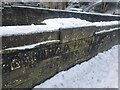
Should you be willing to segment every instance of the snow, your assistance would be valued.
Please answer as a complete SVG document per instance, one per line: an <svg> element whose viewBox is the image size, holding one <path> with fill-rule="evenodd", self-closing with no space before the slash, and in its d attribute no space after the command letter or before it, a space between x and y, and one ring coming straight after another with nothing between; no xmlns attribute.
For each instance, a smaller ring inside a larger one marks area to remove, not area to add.
<svg viewBox="0 0 120 90"><path fill-rule="evenodd" d="M99 54L88 61L85 62L81 64L78 64L70 69L66 71L63 71L59 73L50 79L39 85L35 87L34 88L33 90L36 88L118 88L118 47L120 47L120 45L116 45L107 51L102 52L104 53L99 53Z"/></svg>
<svg viewBox="0 0 120 90"><path fill-rule="evenodd" d="M19 26L6 26L0 27L0 36L7 36L16 35L20 35L32 33L46 32L48 32L57 31L59 28L51 26L43 25L37 25L31 24L33 25Z"/></svg>
<svg viewBox="0 0 120 90"><path fill-rule="evenodd" d="M44 23L49 26L55 26L61 28L69 28L80 27L89 26L93 26L91 22L84 20L82 20L78 18L56 18L52 19L47 19L42 22L43 23Z"/></svg>
<svg viewBox="0 0 120 90"><path fill-rule="evenodd" d="M66 10L76 11L81 12L83 10L79 8L68 8L70 7L66 8Z"/></svg>
<svg viewBox="0 0 120 90"><path fill-rule="evenodd" d="M81 18L55 18L53 19L47 19L42 22L43 23L47 24L45 25L37 25L31 24L33 25L19 26L6 26L0 27L0 36L7 36L16 35L20 35L32 33L36 33L47 32L57 31L61 28L72 28L79 27L94 26L98 26L96 27L101 26L105 26L118 25L118 21L101 22L91 22L84 20L79 19Z"/></svg>
<svg viewBox="0 0 120 90"><path fill-rule="evenodd" d="M114 29L104 30L97 32L95 32L95 34L99 34L109 32L114 31L120 29L120 28L112 28Z"/></svg>
<svg viewBox="0 0 120 90"><path fill-rule="evenodd" d="M94 22L93 24L98 27L101 26L102 27L103 26L107 26L118 25L119 23L119 21L101 21L99 22Z"/></svg>
<svg viewBox="0 0 120 90"><path fill-rule="evenodd" d="M59 40L48 40L50 41L46 41L34 44L30 45L27 45L16 47L4 49L7 50L18 50L31 49L39 45L48 43L59 42Z"/></svg>
<svg viewBox="0 0 120 90"><path fill-rule="evenodd" d="M103 26L109 26L114 25L118 25L118 22L120 21L107 21L95 22L91 22L84 20L79 19L81 18L55 18L53 19L47 19L42 22L43 23L44 23L50 26L54 26L55 24L56 27L63 28L68 28L79 27L92 26L98 26L96 27L100 26L102 27Z"/></svg>

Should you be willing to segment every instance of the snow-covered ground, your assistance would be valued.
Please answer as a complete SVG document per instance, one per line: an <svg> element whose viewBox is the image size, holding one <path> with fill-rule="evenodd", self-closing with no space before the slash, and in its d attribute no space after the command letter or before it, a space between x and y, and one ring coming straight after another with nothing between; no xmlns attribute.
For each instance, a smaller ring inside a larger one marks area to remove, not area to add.
<svg viewBox="0 0 120 90"><path fill-rule="evenodd" d="M88 61L81 64L78 64L72 68L66 71L63 71L59 73L50 79L39 85L35 87L34 86L34 90L36 88L118 88L118 47L120 47L120 45L115 45L117 46L114 46L110 49L107 51L102 52L104 53L100 53L96 56Z"/></svg>
<svg viewBox="0 0 120 90"><path fill-rule="evenodd" d="M4 36L19 35L33 33L48 32L56 31L60 29L61 28L72 28L79 27L94 26L105 26L118 25L118 21L112 21L106 22L108 21L104 22L91 22L84 20L82 20L78 18L56 18L52 19L47 19L42 22L43 23L47 24L45 25L37 25L31 24L33 25L19 26L4 26L0 27L0 36Z"/></svg>

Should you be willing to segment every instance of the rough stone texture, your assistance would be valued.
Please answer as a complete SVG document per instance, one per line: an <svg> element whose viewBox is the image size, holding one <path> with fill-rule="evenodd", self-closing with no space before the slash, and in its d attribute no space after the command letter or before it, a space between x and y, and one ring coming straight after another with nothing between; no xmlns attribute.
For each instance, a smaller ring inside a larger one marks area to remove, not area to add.
<svg viewBox="0 0 120 90"><path fill-rule="evenodd" d="M34 48L22 50L3 50L0 54L2 54L2 80L3 80L2 84L3 88L31 88L38 84L42 83L42 82L63 70L66 70L77 64L85 61L88 60L94 56L99 52L105 51L106 50L119 43L120 37L117 35L120 35L120 30L115 30L110 32L106 32L99 34L95 35L96 30L97 32L105 29L109 30L111 28L115 28L120 27L119 25L112 25L114 26L94 27L87 27L77 28L65 29L61 29L57 32L37 33L25 35L10 36L2 37L3 39L3 49L7 49L6 48L19 46L33 44L49 40L60 40L60 42L56 42L44 44L39 45ZM36 9L12 7L13 8L7 7L3 10L3 25L11 25L32 24L30 23L40 24L41 21L47 18L60 17L75 17L85 19L89 21L108 21L115 20L119 19L119 17L109 16L104 16L80 13L73 13L62 11L56 11L41 9Z"/></svg>
<svg viewBox="0 0 120 90"><path fill-rule="evenodd" d="M120 44L119 40L120 38L119 36L120 32L119 33L120 30L119 29L114 31L103 33L93 36L92 45L90 45L90 53L88 53L92 56L94 56L98 53L95 52L102 52L109 49L113 46L119 44Z"/></svg>
<svg viewBox="0 0 120 90"><path fill-rule="evenodd" d="M84 40L79 40L75 42L66 43L62 44L58 43L49 45L43 45L36 48L34 48L31 50L26 50L9 52L4 52L3 57L3 69L2 67L3 75L3 87L21 87L21 84L27 81L28 84L23 84L24 86L22 87L30 87L34 84L32 83L36 84L36 79L38 79L38 83L39 82L43 81L51 76L52 76L62 70L64 70L70 67L71 66L75 65L76 63L80 62L85 59L88 55L88 51L89 45L88 47L89 41L90 39L86 39ZM82 45L78 47L77 45ZM77 59L81 59L80 61Z"/></svg>
<svg viewBox="0 0 120 90"><path fill-rule="evenodd" d="M33 33L29 34L19 35L5 36L2 37L2 47L3 49L12 47L16 47L21 46L33 44L46 41L49 40L58 40L59 38L59 31L55 31L53 32L49 32L37 33Z"/></svg>
<svg viewBox="0 0 120 90"><path fill-rule="evenodd" d="M8 26L13 25L23 25L38 24L38 25L42 23L40 22L46 19L55 18L72 18L72 17L76 18L80 18L84 20L95 22L104 21L111 21L120 20L120 16L116 17L117 16L106 16L108 15L104 16L106 15L103 16L95 14L91 14L81 13L71 12L58 10L54 10L42 9L34 7L35 8L28 7L24 7L20 6L22 7L12 6L14 7L4 7L4 9L2 11L3 15L2 16L2 22L3 26L6 25Z"/></svg>
<svg viewBox="0 0 120 90"><path fill-rule="evenodd" d="M3 84L3 88L31 88L37 84L41 83L47 79L51 77L59 72L63 70L66 70L75 65L91 58L97 54L99 52L101 52L110 48L114 45L119 43L118 40L119 29L114 31L108 32L100 34L94 35L96 34L85 34L89 36L88 37L84 37L84 35L79 38L72 40L69 39L69 42L61 42L63 41L53 43L49 43L37 46L37 47L31 49L21 50L17 50L3 51L2 54L3 55L2 60L2 68ZM65 33L68 35L70 35L71 30L69 30ZM79 35L80 34L80 30L76 30L75 32L77 36L77 31ZM61 35L60 37L65 35L66 34L62 35L63 33L59 34ZM59 40L65 40L63 39L65 38L61 39ZM75 38L74 35L73 38Z"/></svg>
<svg viewBox="0 0 120 90"><path fill-rule="evenodd" d="M8 48L21 46L33 44L46 41L49 40L60 40L62 43L76 40L84 38L91 37L96 31L107 30L105 29L109 30L111 28L115 28L120 26L120 25L113 25L111 26L96 27L94 26L83 27L75 28L71 28L61 29L57 31L51 32L35 33L20 35L4 36L2 38L2 49L4 49Z"/></svg>
<svg viewBox="0 0 120 90"><path fill-rule="evenodd" d="M60 39L62 43L71 41L78 40L84 38L90 37L94 35L93 34L96 32L94 31L99 31L100 28L99 28L92 26L88 26L88 27L74 28L65 29L61 29L60 32L61 36L60 34Z"/></svg>
<svg viewBox="0 0 120 90"><path fill-rule="evenodd" d="M120 23L118 21L118 24L109 26L99 26L97 27L99 31L100 30L108 30L112 28L115 28L120 27Z"/></svg>

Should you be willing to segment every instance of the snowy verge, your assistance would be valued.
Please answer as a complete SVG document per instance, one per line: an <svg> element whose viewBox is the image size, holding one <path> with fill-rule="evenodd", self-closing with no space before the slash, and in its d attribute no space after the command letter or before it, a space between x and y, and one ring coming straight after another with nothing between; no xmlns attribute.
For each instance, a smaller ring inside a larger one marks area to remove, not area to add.
<svg viewBox="0 0 120 90"><path fill-rule="evenodd" d="M99 53L99 54L88 61L81 64L78 64L72 68L66 71L63 71L59 73L50 79L39 85L35 87L34 88L33 90L36 88L118 88L118 47L120 47L120 45L115 45L117 46L113 46L110 50L106 51L102 52L104 53Z"/></svg>

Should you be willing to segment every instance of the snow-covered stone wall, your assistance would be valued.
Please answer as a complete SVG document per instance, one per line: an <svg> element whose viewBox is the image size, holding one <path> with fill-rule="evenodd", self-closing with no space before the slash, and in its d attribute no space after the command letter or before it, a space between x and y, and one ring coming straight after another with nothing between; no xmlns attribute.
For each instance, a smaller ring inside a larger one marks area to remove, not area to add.
<svg viewBox="0 0 120 90"><path fill-rule="evenodd" d="M5 36L9 38L7 38L7 45L12 48L7 48L0 52L2 55L2 64L3 88L31 88L37 84L41 83L52 76L59 72L63 70L65 70L77 64L87 60L94 56L99 52L105 51L106 50L119 43L118 41L119 29L117 26L111 29L110 29L109 25L104 31L103 27L98 27L88 26L86 27L72 28L66 29L62 29L57 32L56 31L43 33L39 34L35 34L19 36L20 35L12 36ZM14 47L10 46L10 41L12 41L13 39L12 45L21 44L28 43L32 45L30 45ZM33 42L37 39L39 43L37 43ZM30 42L34 43L36 44L32 44ZM49 39L52 38L54 39Z"/></svg>
<svg viewBox="0 0 120 90"><path fill-rule="evenodd" d="M42 23L40 22L46 19L57 18L70 18L74 17L75 18L79 18L85 20L94 22L105 21L116 21L120 20L120 16L114 15L109 15L97 14L82 12L81 13L79 12L70 11L60 10L50 9L52 10L48 9L45 9L36 7L20 6L14 6L10 7L4 7L4 9L2 11L3 15L2 16L2 22L3 26L18 25L27 25L34 24L39 25Z"/></svg>
<svg viewBox="0 0 120 90"><path fill-rule="evenodd" d="M95 23L89 25L86 25L85 21L84 24L86 26L82 26L80 23L80 22L78 22L80 26L81 27L75 25L73 25L77 27L73 27L72 28L71 23L69 28L64 28L69 26L64 26L67 24L64 24L63 29L61 26L59 29L59 25L51 28L49 26L43 25L39 26L38 24L38 26L34 25L28 26L14 26L0 27L1 33L0 32L0 37L2 37L2 48L5 49L14 47L18 47L26 45L29 45L41 42L53 40L59 40L63 43L64 42L68 42L72 40L76 40L89 37L93 35L96 31L96 33L100 33L102 32L101 29L102 31L103 29L103 33L105 29L106 30L105 32L109 31L110 28L115 28L119 26L117 23L114 25L112 25L109 23L114 23L112 22L105 22L110 24L111 25L106 26L101 25L99 26L94 26ZM81 24L83 22L81 19ZM102 22L101 22L101 23L105 24ZM73 20L74 22L74 19ZM100 25L100 22L99 23ZM51 27L51 24L50 25Z"/></svg>
<svg viewBox="0 0 120 90"><path fill-rule="evenodd" d="M99 52L101 52L107 50L113 46L119 43L119 41L120 27L119 23L115 21L109 22L96 22L92 23L92 22L83 21L85 25L79 24L83 27L78 26L80 25L71 23L74 25L73 27L69 27L65 24L60 22L60 24L56 23L55 24L49 23L49 20L42 21L48 25L42 25L20 26L14 26L0 27L0 28L3 32L0 33L0 37L2 37L3 49L0 53L1 55L2 53L2 78L3 82L2 84L3 88L31 88L35 86L37 84L41 83L52 76L61 71L66 70L71 67L79 63L81 63L87 60L88 60L94 56ZM20 15L28 15L27 21L31 18L31 23L38 20L40 24L39 17L44 19L47 18L53 18L52 14L53 15L57 12L57 18L60 15L65 18L66 17L72 17L72 16L86 19L90 21L92 20L93 16L97 17L96 21L97 19L105 21L108 20L108 21L115 20L119 17L114 16L98 15L93 14L77 13L62 11L52 11L40 9L34 9L22 8L23 11L27 9L29 13L29 15L24 12L18 10L20 9L16 7L16 8L13 9L7 8L7 14L3 15L4 19L3 21L10 24L10 22L14 23L16 25L18 24L18 22L23 24L22 20L24 21L25 18L22 19ZM33 15L33 12L38 15L35 17L30 17ZM12 13L11 14L11 10L10 13L8 9L13 10ZM13 13L13 11L16 13L14 17ZM19 15L19 19L14 19L14 18L18 17ZM52 12L51 16L48 12ZM49 27L52 26L56 26L57 28L53 27ZM40 14L41 12L43 15L42 17ZM68 23L67 20L65 23L69 24ZM82 21L77 19L77 20L81 22ZM18 13L15 11L19 11ZM48 16L50 15L50 17L46 17ZM29 22L23 23L25 24ZM78 25L77 27L74 26ZM12 19L10 19L11 16ZM18 20L17 22L15 21Z"/></svg>

